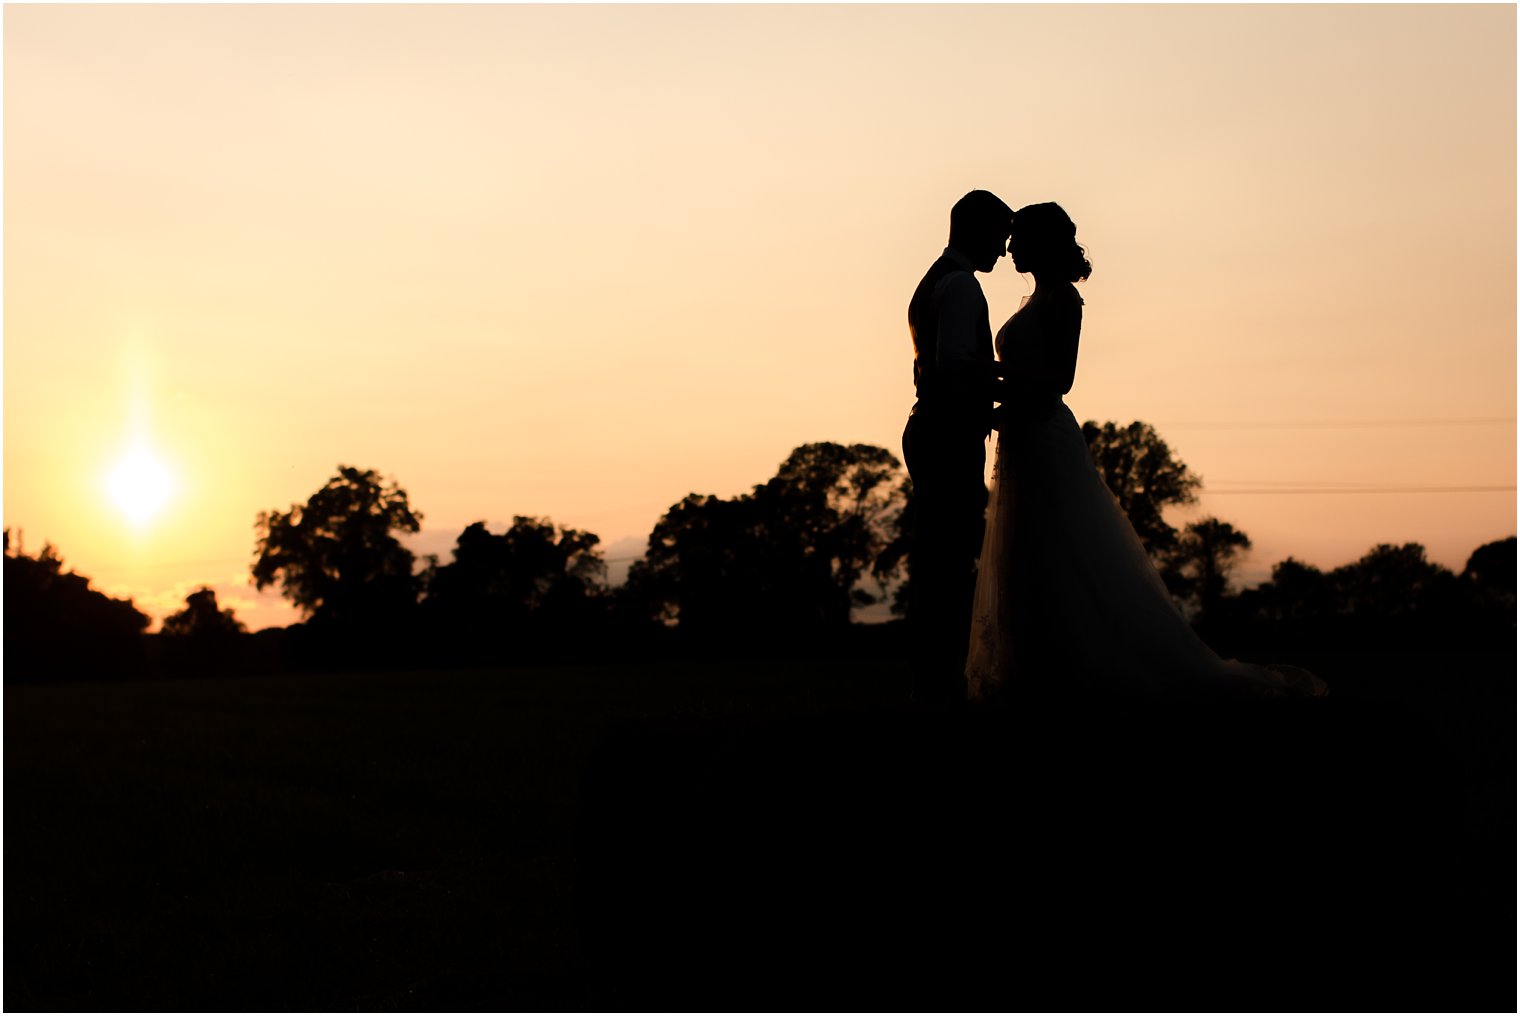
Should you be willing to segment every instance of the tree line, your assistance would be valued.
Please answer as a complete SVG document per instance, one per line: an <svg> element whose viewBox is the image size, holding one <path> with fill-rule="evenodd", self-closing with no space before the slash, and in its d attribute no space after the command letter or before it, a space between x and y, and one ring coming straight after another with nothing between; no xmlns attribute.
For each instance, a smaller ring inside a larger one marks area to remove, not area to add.
<svg viewBox="0 0 1520 1016"><path fill-rule="evenodd" d="M650 658L683 653L892 653L901 649L901 625L853 625L853 610L884 601L900 619L913 592L908 548L913 514L912 485L896 456L879 446L822 442L795 448L770 479L733 498L690 493L663 513L623 585L610 586L598 535L538 517L516 516L503 533L474 521L459 534L448 562L414 556L400 538L419 532L423 517L400 485L372 470L344 465L304 503L257 514L252 577L258 589L277 588L304 616L299 624L252 634L203 587L153 635L144 635L151 620L131 603L96 592L48 544L33 558L7 543L4 562L7 678L158 673L217 673L329 667L454 666ZM1427 560L1421 544L1379 545L1353 563L1325 572L1290 558L1275 565L1268 583L1237 591L1230 578L1251 540L1228 522L1209 516L1176 528L1165 519L1166 509L1195 504L1201 483L1149 424L1088 423L1082 428L1096 466L1132 522L1181 608L1215 647L1240 656L1279 648L1296 651L1512 643L1515 630L1516 542L1514 536L1478 547L1459 574Z"/></svg>

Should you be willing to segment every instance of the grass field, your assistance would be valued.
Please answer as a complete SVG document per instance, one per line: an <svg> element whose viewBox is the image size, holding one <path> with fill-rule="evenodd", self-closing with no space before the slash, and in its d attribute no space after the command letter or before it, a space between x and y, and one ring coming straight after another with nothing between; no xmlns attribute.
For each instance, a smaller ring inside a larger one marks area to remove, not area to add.
<svg viewBox="0 0 1520 1016"><path fill-rule="evenodd" d="M1252 710L917 714L900 706L908 678L901 664L770 663L282 676L228 680L5 688L5 1009L549 1009L678 1005L883 1008L976 1006L969 993L1018 983L1026 993L986 1003L1029 1009L1036 989L1085 997L1137 1008L1177 997L1177 972L1149 948L1173 921L1194 921L1189 949L1231 934L1265 954L1208 953L1213 970L1238 990L1214 1008L1259 1007L1309 990L1309 979L1282 975L1298 961L1331 971L1331 986L1299 1007L1408 1008L1393 1002L1444 989L1453 1009L1514 1008L1514 683L1513 659L1309 661L1347 693L1327 703ZM1014 939L984 937L981 921L1023 928Z"/></svg>

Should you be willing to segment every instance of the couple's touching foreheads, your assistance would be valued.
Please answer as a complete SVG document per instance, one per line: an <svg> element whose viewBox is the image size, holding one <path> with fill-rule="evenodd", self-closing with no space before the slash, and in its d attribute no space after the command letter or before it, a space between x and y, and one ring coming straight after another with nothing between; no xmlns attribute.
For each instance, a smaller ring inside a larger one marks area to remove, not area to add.
<svg viewBox="0 0 1520 1016"><path fill-rule="evenodd" d="M1218 696L1324 695L1324 682L1298 667L1253 665L1219 657L1198 637L1170 595L1143 544L1091 460L1082 429L1062 398L1073 388L1085 302L1075 286L1093 273L1068 212L1052 201L1013 208L987 190L973 190L951 207L948 243L914 290L908 306L916 396L903 437L904 458L914 487L908 619L913 642L914 700L929 705L1035 697ZM994 270L1006 252L1016 271L1033 277L1033 293L994 335L987 302L976 275ZM984 483L987 438L996 431L992 491Z"/></svg>

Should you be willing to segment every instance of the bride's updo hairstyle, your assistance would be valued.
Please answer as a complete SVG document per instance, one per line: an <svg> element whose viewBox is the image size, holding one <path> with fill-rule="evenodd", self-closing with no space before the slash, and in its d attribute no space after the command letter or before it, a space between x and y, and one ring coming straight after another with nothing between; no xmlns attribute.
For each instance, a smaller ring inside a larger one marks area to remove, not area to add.
<svg viewBox="0 0 1520 1016"><path fill-rule="evenodd" d="M1070 282L1082 281L1090 276L1092 269L1083 247L1075 241L1076 226L1064 210L1053 201L1027 205L1014 213L1012 225L1014 243L1019 249L1019 260L1025 271L1036 272L1048 271Z"/></svg>

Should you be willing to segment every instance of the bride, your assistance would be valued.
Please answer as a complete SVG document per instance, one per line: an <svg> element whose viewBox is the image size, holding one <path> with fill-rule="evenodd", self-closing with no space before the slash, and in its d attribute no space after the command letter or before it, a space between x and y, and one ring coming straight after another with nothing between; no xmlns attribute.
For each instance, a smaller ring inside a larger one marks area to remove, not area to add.
<svg viewBox="0 0 1520 1016"><path fill-rule="evenodd" d="M1009 251L1017 271L1034 275L1035 291L995 336L1002 394L994 475L979 566L967 666L968 693L972 699L991 700L1003 694L1270 696L1326 694L1323 682L1301 668L1255 666L1219 657L1196 634L1171 597L1139 537L1095 468L1079 424L1061 398L1073 386L1083 303L1073 283L1088 278L1092 269L1075 238L1075 225L1057 204L1049 202L1023 207L1014 214Z"/></svg>

